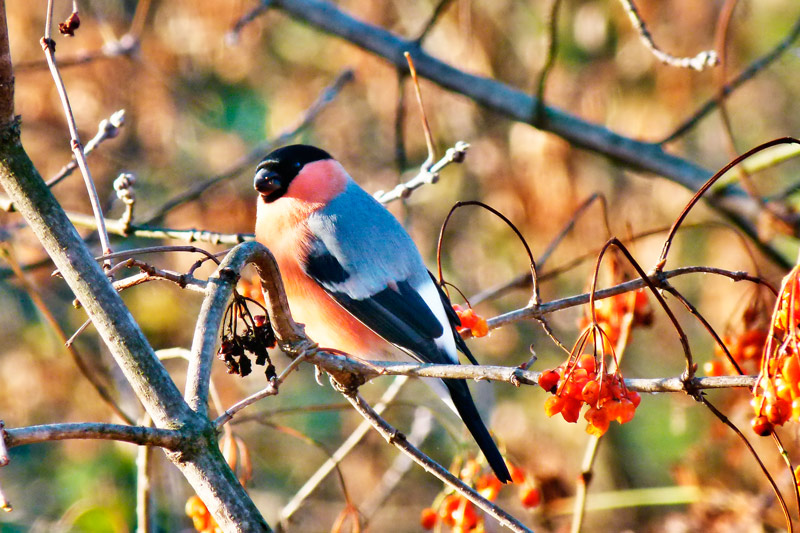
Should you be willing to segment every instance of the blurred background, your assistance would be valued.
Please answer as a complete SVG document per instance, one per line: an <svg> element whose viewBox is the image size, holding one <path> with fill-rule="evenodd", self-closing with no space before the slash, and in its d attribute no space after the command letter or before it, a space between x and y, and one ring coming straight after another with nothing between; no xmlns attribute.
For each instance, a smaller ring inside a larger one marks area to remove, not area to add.
<svg viewBox="0 0 800 533"><path fill-rule="evenodd" d="M258 5L256 1L79 1L81 25L74 38L57 36L57 56L83 142L94 136L99 122L120 108L126 111L125 126L90 155L90 165L109 219L124 212L111 184L121 171L136 175L134 223L145 221L171 199L210 178L224 174L261 143L295 127L321 92L348 68L355 76L293 141L314 144L332 153L367 191L387 190L414 174L427 155L412 85L384 60L293 20L278 9L265 12L232 34L236 21ZM637 4L659 47L681 57L714 48L720 13L736 4L728 30L726 67L699 72L662 65L644 46L618 1L562 1L557 29L558 50L544 93L548 103L626 136L654 142L667 136L729 79L783 40L800 16L800 3L784 0L753 2L642 0ZM502 212L520 229L538 258L590 194L604 194L612 233L622 238L671 225L692 193L665 179L630 171L546 133L488 112L468 99L421 80L426 110L439 154L460 140L471 144L465 163L447 167L438 182L389 207L409 230L432 269L439 228L454 201L480 199ZM683 394L645 395L632 423L612 426L601 442L590 492L585 531L775 531L786 526L767 481L740 441L702 406ZM15 448L0 480L15 510L0 516L0 531L129 531L135 529L136 451L133 445L74 441ZM81 374L27 291L0 261L0 418L10 427L56 422L119 421ZM328 385L319 386L307 366L274 396L248 409L262 419L233 425L250 452L254 475L247 488L269 523L275 524L281 508L326 458L323 450L275 427L286 426L333 451L361 421ZM543 505L523 510L513 488L502 490L498 502L539 531L562 531L569 526L570 503L588 440L583 419L574 425L543 414L544 390L496 383L478 391L498 441L541 490ZM547 55L550 2L452 0L425 39L424 50L454 66L534 94ZM729 134L717 111L665 148L714 172L738 153L775 137L800 134L798 70L800 51L794 43L772 65L728 97ZM46 11L43 2L6 3L24 147L46 180L71 159L69 136L59 99L39 46ZM523 247L507 226L483 210L464 208L449 223L442 252L445 277L470 296L524 274L529 263ZM252 164L151 221L159 227L251 234L255 218ZM675 242L668 267L700 264L759 273L776 285L785 272L757 254L752 256L730 228L702 223L720 218L700 204ZM201 297L164 281L125 290L123 297L156 349L190 346ZM71 306L71 294L17 214L0 213L5 248L20 265L35 265L25 273L69 337L85 321L85 314ZM521 322L468 342L481 364L517 366L537 355L533 370L557 367L566 357L535 322ZM385 417L407 432L418 405L430 406L436 423L421 448L446 465L471 448L459 425L423 383L408 384ZM664 313L656 309L653 326L635 331L621 367L626 377L672 377L685 369L680 344ZM753 294L750 287L719 277L695 275L674 282L720 333L740 328L742 311ZM419 512L433 503L442 486L414 466L369 521L370 531L419 531ZM438 4L432 1L344 0L336 4L355 17L409 38L419 34ZM378 436L371 433L342 464L344 482L355 506L369 497L397 453ZM183 509L192 489L160 453L154 454L158 531L192 531ZM793 481L770 439L757 439L747 427L751 412L747 390L712 392L708 397L744 430L788 499ZM294 515L288 531L329 531L345 505L339 480L332 474ZM593 204L547 262L545 272L597 251L608 238L599 204ZM545 302L586 291L595 262L590 258L541 284ZM119 384L120 375L91 325L75 342L102 380ZM266 385L262 372L243 378L227 375L219 362L213 378L225 407ZM791 160L753 176L759 194L776 196L797 181L798 162ZM674 305L699 364L714 360L712 338L678 305ZM91 213L82 179L76 173L52 189L67 211ZM531 292L524 287L475 306L478 313L488 318L526 305ZM568 347L575 343L584 309L574 308L548 317L555 334ZM631 249L646 271L656 262L665 234L636 240ZM185 273L199 257L189 254L157 254L146 259L157 266ZM798 242L765 221L762 234L793 262ZM160 244L157 239L114 237L114 250ZM141 413L131 393L120 385L114 394L129 413ZM367 399L376 400L392 380L384 377L362 389ZM781 433L792 457L800 457L795 424ZM164 363L182 387L186 362L171 360ZM55 20L67 19L72 3L55 2ZM116 54L113 47L138 42L129 53ZM214 271L206 265L194 273L203 279ZM213 253L227 246L197 243ZM287 359L276 351L274 359L280 368ZM601 285L614 282L604 268Z"/></svg>

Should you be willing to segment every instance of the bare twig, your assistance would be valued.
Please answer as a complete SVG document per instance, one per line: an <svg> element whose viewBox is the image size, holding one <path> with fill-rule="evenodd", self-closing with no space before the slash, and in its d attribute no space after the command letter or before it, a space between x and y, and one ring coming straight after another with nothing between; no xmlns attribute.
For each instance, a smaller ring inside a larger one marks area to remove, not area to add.
<svg viewBox="0 0 800 533"><path fill-rule="evenodd" d="M697 71L701 71L709 67L714 67L720 62L716 52L712 50L702 51L693 57L677 57L663 51L656 45L640 14L633 0L619 0L629 17L633 26L639 34L642 42L661 63L670 66L682 68L690 68Z"/></svg>
<svg viewBox="0 0 800 533"><path fill-rule="evenodd" d="M750 156L770 147L782 144L800 144L800 140L789 137L782 137L761 144L749 150L731 161L705 182L697 191L686 205L673 224L665 240L659 260L654 270L656 273L662 270L666 263L668 253L675 234L683 221L691 210L699 201L710 187L728 171Z"/></svg>
<svg viewBox="0 0 800 533"><path fill-rule="evenodd" d="M371 425L365 420L355 429L341 445L306 481L293 497L280 511L280 523L287 525L289 520L304 502L339 463L349 454L368 432ZM408 376L398 376L384 392L374 409L380 416L408 382Z"/></svg>
<svg viewBox="0 0 800 533"><path fill-rule="evenodd" d="M267 0L265 0L255 7L237 19L231 29L225 34L225 40L228 45L235 45L238 41L240 33L247 25L269 9L271 2Z"/></svg>
<svg viewBox="0 0 800 533"><path fill-rule="evenodd" d="M452 0L439 0L432 14L418 34L414 41L419 45L421 44L446 10L452 2Z"/></svg>
<svg viewBox="0 0 800 533"><path fill-rule="evenodd" d="M95 186L87 162L80 139L65 87L57 66L55 58L55 43L51 38L51 29L53 13L53 0L48 0L47 15L45 26L45 33L41 42L49 68L61 100L71 137L71 148L78 166L83 176L94 215L97 221L98 231L103 253L107 254L111 252L110 242L105 228L102 210ZM111 268L110 262L106 262L103 267Z"/></svg>
<svg viewBox="0 0 800 533"><path fill-rule="evenodd" d="M368 499L359 506L364 518L368 520L381 509L386 501L397 488L400 482L413 465L413 460L405 454L399 454L390 467L384 474L380 482L371 493ZM433 416L427 408L419 407L414 410L412 426L407 438L408 442L417 447L421 445L431 432L433 428Z"/></svg>
<svg viewBox="0 0 800 533"><path fill-rule="evenodd" d="M387 204L395 200L408 197L416 189L427 184L435 183L440 172L451 163L462 163L470 144L460 141L451 148L449 148L443 157L429 168L425 169L425 164L416 176L405 182L400 184L388 191L378 191L373 195L380 203Z"/></svg>
<svg viewBox="0 0 800 533"><path fill-rule="evenodd" d="M747 81L766 68L782 55L800 36L800 17L798 19L785 37L771 50L753 62L736 77L724 85L719 92L707 100L696 112L662 140L658 141L658 144L665 144L675 140L688 132L701 120L717 107L719 101L725 98Z"/></svg>
<svg viewBox="0 0 800 533"><path fill-rule="evenodd" d="M536 100L535 113L531 121L538 126L545 117L544 111L545 107L545 91L547 78L551 70L555 63L558 49L558 27L559 13L562 0L551 0L551 3L548 18L548 50L546 59L538 78L536 89Z"/></svg>
<svg viewBox="0 0 800 533"><path fill-rule="evenodd" d="M747 439L736 426L721 412L712 404L708 400L704 395L700 394L695 398L703 404L724 424L734 431L735 434L740 438L756 461L770 484L778 500L784 515L789 533L793 533L793 523L786 503L775 481L758 455L758 454Z"/></svg>
<svg viewBox="0 0 800 533"><path fill-rule="evenodd" d="M117 402L104 382L96 376L95 369L91 368L77 348L69 342L63 330L38 290L21 269L7 243L0 243L0 253L9 265L35 305L53 330L60 342L64 344L75 365L115 414L128 424L134 424L134 418L128 415Z"/></svg>
<svg viewBox="0 0 800 533"><path fill-rule="evenodd" d="M176 430L158 428L100 423L65 423L5 429L5 444L10 448L30 444L60 440L78 439L113 440L143 445L159 446L168 450L177 450L182 444L184 437Z"/></svg>
<svg viewBox="0 0 800 533"><path fill-rule="evenodd" d="M155 513L153 497L151 488L152 474L152 454L153 450L152 446L145 445L138 449L136 464L137 468L137 503L136 507L137 521L137 533L153 533L155 524ZM152 424L149 416L145 416L142 426L148 427Z"/></svg>
<svg viewBox="0 0 800 533"><path fill-rule="evenodd" d="M129 57L134 55L139 49L140 43L137 37L132 34L125 34L117 40L107 42L98 50L84 51L76 54L70 57L64 57L59 60L59 68L67 68L87 64L100 59L109 59L119 57ZM48 67L47 61L36 61L20 62L15 65L15 70L20 73L43 69Z"/></svg>
<svg viewBox="0 0 800 533"><path fill-rule="evenodd" d="M268 386L240 401L224 411L214 422L215 427L220 428L232 419L240 411L260 400L266 397L277 394L280 386L288 376L292 372L305 360L305 356L301 355L294 358L287 366L280 375L270 381Z"/></svg>
<svg viewBox="0 0 800 533"><path fill-rule="evenodd" d="M93 138L87 142L84 148L84 155L88 156L91 153L104 141L118 136L120 129L124 124L125 118L125 110L121 109L112 114L108 119L104 119L99 123L97 132ZM51 187L57 184L72 173L79 166L74 158L46 182Z"/></svg>
<svg viewBox="0 0 800 533"><path fill-rule="evenodd" d="M389 424L375 412L369 404L358 394L344 395L354 408L391 444L410 457L424 469L458 492L486 513L494 518L502 525L515 532L531 532L531 530L501 508L485 498L481 494L423 453L408 441L403 434Z"/></svg>

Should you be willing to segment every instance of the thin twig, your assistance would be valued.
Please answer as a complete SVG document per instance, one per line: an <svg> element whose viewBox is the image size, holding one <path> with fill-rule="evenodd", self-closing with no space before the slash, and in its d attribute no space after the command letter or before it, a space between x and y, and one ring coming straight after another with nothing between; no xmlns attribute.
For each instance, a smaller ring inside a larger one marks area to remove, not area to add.
<svg viewBox="0 0 800 533"><path fill-rule="evenodd" d="M669 66L681 68L690 68L697 71L701 71L709 67L714 67L720 62L716 52L713 50L702 51L693 57L677 57L663 51L656 45L640 14L633 0L619 0L629 17L633 26L639 34L640 38L643 43L660 62Z"/></svg>
<svg viewBox="0 0 800 533"><path fill-rule="evenodd" d="M316 489L319 485L342 460L347 457L368 432L371 426L368 421L362 421L334 453L312 474L298 491L280 511L279 521L286 526L291 518L304 502ZM402 389L408 380L408 376L398 376L385 391L374 408L377 413L381 415Z"/></svg>
<svg viewBox="0 0 800 533"><path fill-rule="evenodd" d="M640 141L614 133L604 126L584 121L576 116L545 105L546 120L542 122L541 129L554 133L576 147L597 152L624 166L639 171L655 173L694 191L712 175L709 171L684 158L667 153L660 145ZM413 42L374 25L368 24L349 15L331 2L323 0L273 0L273 5L291 16L325 32L338 36L386 60L396 67L405 67L403 52L414 48ZM487 110L529 124L537 102L533 96L493 79L467 73L433 57L418 48L414 54L415 65L420 76L425 77L446 89L468 97ZM761 239L751 217L753 202L742 198L742 192L737 186L721 194L706 198L706 202L740 228L770 260L783 267L790 268L791 264L773 245Z"/></svg>
<svg viewBox="0 0 800 533"><path fill-rule="evenodd" d="M59 61L59 68L66 68L83 65L87 64L100 59L109 59L119 57L129 57L135 54L139 50L140 44L138 38L131 34L125 34L117 40L106 42L99 50L83 51L69 57L62 57ZM15 72L22 73L48 68L47 61L36 60L34 61L20 62L15 65Z"/></svg>
<svg viewBox="0 0 800 533"><path fill-rule="evenodd" d="M377 486L371 492L371 496L360 505L361 512L367 521L377 512L382 509L386 501L398 487L400 482L413 465L413 460L405 454L399 454L395 459L389 469L385 472ZM412 426L407 438L408 442L417 447L423 443L433 429L433 416L428 408L419 407L414 410ZM369 423L363 422L369 427Z"/></svg>
<svg viewBox="0 0 800 533"><path fill-rule="evenodd" d="M387 204L398 199L407 198L416 189L427 184L435 183L438 178L439 173L446 167L452 163L460 163L464 161L469 145L459 140L453 147L448 149L444 156L438 161L427 169L424 169L425 165L415 177L403 183L399 184L389 191L376 191L373 196L382 204Z"/></svg>
<svg viewBox="0 0 800 533"><path fill-rule="evenodd" d="M495 381L518 385L537 385L541 372L525 370L515 366L465 365L441 365L370 360L365 362L321 350L309 358L309 362L320 366L323 370L346 375L351 374L359 376L362 382L381 376L400 375L415 377L429 377L443 379L467 379L479 381ZM687 388L702 390L709 389L752 388L756 381L756 376L738 376L694 377L687 383L683 377L650 378L625 378L626 389L646 393L685 393ZM654 353L652 357L664 357L663 353Z"/></svg>
<svg viewBox="0 0 800 533"><path fill-rule="evenodd" d="M118 136L121 128L125 122L125 109L120 109L112 114L109 118L101 120L98 126L98 130L94 137L87 142L83 151L86 156L90 154L103 142ZM67 177L79 166L74 158L45 183L50 187L54 186Z"/></svg>
<svg viewBox="0 0 800 533"><path fill-rule="evenodd" d="M94 215L97 221L98 233L104 255L111 252L110 242L106 230L101 206L82 146L75 121L63 81L57 67L55 56L55 44L51 37L51 29L53 13L53 0L48 0L48 5L44 36L41 40L42 47L59 96L61 100L71 137L71 146L74 156L83 176ZM111 268L110 262L106 262L103 268Z"/></svg>
<svg viewBox="0 0 800 533"><path fill-rule="evenodd" d="M219 429L228 422L240 411L260 400L266 397L278 394L279 388L291 372L295 370L306 358L301 355L293 359L287 366L280 375L270 381L268 386L257 392L238 402L224 411L214 422L215 427Z"/></svg>
<svg viewBox="0 0 800 533"><path fill-rule="evenodd" d="M391 444L410 457L424 469L458 492L486 513L496 519L499 523L512 531L532 533L532 530L501 508L485 498L481 494L423 453L409 442L402 433L390 425L374 411L370 405L358 394L349 395L345 394L345 396L354 408Z"/></svg>
<svg viewBox="0 0 800 533"><path fill-rule="evenodd" d="M558 49L558 27L559 13L562 0L551 0L551 4L547 21L548 25L548 39L547 54L545 62L539 75L536 87L536 100L535 113L531 121L539 126L546 116L544 112L545 108L545 91L547 78L551 70L555 63Z"/></svg>
<svg viewBox="0 0 800 533"><path fill-rule="evenodd" d="M434 10L430 17L413 41L419 45L421 45L424 40L439 20L440 16L445 12L452 2L452 0L440 0L434 9Z"/></svg>
<svg viewBox="0 0 800 533"><path fill-rule="evenodd" d="M231 29L225 34L225 42L229 45L234 45L238 43L239 36L244 27L264 13L270 8L271 4L270 0L263 0L260 4L253 8L237 19Z"/></svg>
<svg viewBox="0 0 800 533"><path fill-rule="evenodd" d="M800 36L800 18L798 18L784 39L768 52L754 61L737 76L722 87L719 92L710 98L690 117L686 120L671 133L656 143L660 145L668 143L677 139L685 134L693 128L706 116L717 107L719 100L725 98L747 81L766 68L782 55Z"/></svg>
<svg viewBox="0 0 800 533"><path fill-rule="evenodd" d="M91 368L81 353L67 338L65 333L41 295L35 284L31 283L20 267L7 243L1 243L0 252L35 305L54 332L59 340L66 348L76 366L81 373L89 382L113 412L128 424L133 424L135 420L125 412L115 399L105 383L95 375L95 369Z"/></svg>
<svg viewBox="0 0 800 533"><path fill-rule="evenodd" d="M727 417L714 406L708 400L704 395L700 394L695 398L702 403L723 423L734 431L737 436L741 439L758 464L760 468L770 484L776 496L783 511L789 533L793 533L793 523L786 503L776 483L757 453L745 436L741 432Z"/></svg>
<svg viewBox="0 0 800 533"><path fill-rule="evenodd" d="M153 448L150 446L141 446L138 450L136 463L137 469L137 503L136 507L137 521L137 533L152 533L155 529L155 511L153 498L153 494L151 489L152 473L152 456ZM152 423L149 416L145 414L145 420L142 421L142 425L146 427L150 427Z"/></svg>

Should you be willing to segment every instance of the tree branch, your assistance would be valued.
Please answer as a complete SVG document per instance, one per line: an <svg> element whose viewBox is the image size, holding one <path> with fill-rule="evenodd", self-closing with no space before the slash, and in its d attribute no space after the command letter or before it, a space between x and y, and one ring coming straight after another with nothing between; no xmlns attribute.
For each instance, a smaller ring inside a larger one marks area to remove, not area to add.
<svg viewBox="0 0 800 533"><path fill-rule="evenodd" d="M419 75L447 89L468 97L485 108L514 120L530 124L555 134L577 147L586 149L607 157L627 168L657 174L694 191L711 177L711 172L683 158L667 153L658 144L636 140L613 132L602 126L588 122L554 107L544 106L541 121L536 120L537 99L496 80L466 73L429 55L415 42L396 35L384 29L355 19L325 0L275 0L272 5L324 32L330 33L385 59L398 68L408 69L403 52L410 51ZM737 188L730 188L724 195L706 198L707 202L750 237L771 260L787 268L792 266L777 250L759 239L756 228L749 219L760 207Z"/></svg>
<svg viewBox="0 0 800 533"><path fill-rule="evenodd" d="M5 442L8 448L37 443L61 440L79 439L100 440L112 440L126 442L141 445L159 446L168 450L178 450L183 444L183 437L179 431L167 429L137 426L132 426L102 423L65 423L15 428L5 428Z"/></svg>

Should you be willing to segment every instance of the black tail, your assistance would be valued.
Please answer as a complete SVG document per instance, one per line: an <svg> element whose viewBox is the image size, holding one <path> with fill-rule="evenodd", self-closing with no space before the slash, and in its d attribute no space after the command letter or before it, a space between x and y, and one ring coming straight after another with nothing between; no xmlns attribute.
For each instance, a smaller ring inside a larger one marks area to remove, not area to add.
<svg viewBox="0 0 800 533"><path fill-rule="evenodd" d="M465 381L453 379L442 379L449 391L454 404L461 418L486 458L490 466L499 480L504 483L511 483L511 476L503 458L501 454L481 419Z"/></svg>

